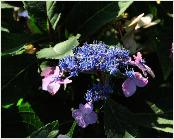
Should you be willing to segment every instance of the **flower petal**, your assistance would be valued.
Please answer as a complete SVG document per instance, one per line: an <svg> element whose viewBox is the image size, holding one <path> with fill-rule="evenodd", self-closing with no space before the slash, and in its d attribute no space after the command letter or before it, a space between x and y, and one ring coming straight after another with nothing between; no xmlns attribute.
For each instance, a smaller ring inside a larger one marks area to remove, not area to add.
<svg viewBox="0 0 174 139"><path fill-rule="evenodd" d="M92 112L93 110L93 104L89 102L85 104L82 110L83 115L84 114L88 114Z"/></svg>
<svg viewBox="0 0 174 139"><path fill-rule="evenodd" d="M48 67L46 68L41 72L41 76L47 77L49 75L54 73L55 67Z"/></svg>
<svg viewBox="0 0 174 139"><path fill-rule="evenodd" d="M53 76L51 75L49 76L48 76L43 79L42 80L42 90L43 90L47 91L48 89L47 88L51 81L52 83L53 79Z"/></svg>
<svg viewBox="0 0 174 139"><path fill-rule="evenodd" d="M135 64L139 64L142 60L142 54L139 52L137 52L137 56L135 55L133 55L135 62Z"/></svg>
<svg viewBox="0 0 174 139"><path fill-rule="evenodd" d="M135 83L138 87L142 87L146 86L148 82L148 78L144 78L140 73L136 72L135 73L135 80L134 78Z"/></svg>
<svg viewBox="0 0 174 139"><path fill-rule="evenodd" d="M59 89L60 88L60 84L56 82L53 82L49 84L47 88L47 90L51 95L55 95Z"/></svg>
<svg viewBox="0 0 174 139"><path fill-rule="evenodd" d="M97 122L97 114L93 111L89 114L84 116L84 119L87 124L93 124Z"/></svg>
<svg viewBox="0 0 174 139"><path fill-rule="evenodd" d="M61 74L60 69L57 65L54 71L54 75L60 77L62 76L62 72Z"/></svg>
<svg viewBox="0 0 174 139"><path fill-rule="evenodd" d="M74 118L78 125L82 127L83 128L84 128L88 125L84 120L81 110L77 109L78 110L73 110L72 113L72 117ZM81 104L81 106L82 106L82 105Z"/></svg>
<svg viewBox="0 0 174 139"><path fill-rule="evenodd" d="M83 117L79 116L80 117L76 117L76 119L75 119L78 125L83 128L85 128L89 125L84 121Z"/></svg>
<svg viewBox="0 0 174 139"><path fill-rule="evenodd" d="M77 109L72 111L72 116L74 119L78 116L82 116L81 110Z"/></svg>
<svg viewBox="0 0 174 139"><path fill-rule="evenodd" d="M127 97L129 97L133 95L135 93L136 89L136 85L134 79L131 79L129 78L125 80L122 85L123 94Z"/></svg>
<svg viewBox="0 0 174 139"><path fill-rule="evenodd" d="M66 79L57 81L61 84L67 84L72 82L72 80L69 80L68 78Z"/></svg>

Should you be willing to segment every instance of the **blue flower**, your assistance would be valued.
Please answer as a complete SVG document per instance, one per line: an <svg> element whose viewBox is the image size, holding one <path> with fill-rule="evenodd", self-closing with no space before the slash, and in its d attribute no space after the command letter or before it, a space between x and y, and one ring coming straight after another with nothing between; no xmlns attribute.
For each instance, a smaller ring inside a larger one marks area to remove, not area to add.
<svg viewBox="0 0 174 139"><path fill-rule="evenodd" d="M87 91L85 95L85 98L87 102L92 102L102 100L107 99L110 93L112 93L112 90L110 86L109 85L105 86L107 85L98 84L94 84L92 88L88 90Z"/></svg>
<svg viewBox="0 0 174 139"><path fill-rule="evenodd" d="M104 42L100 42L98 43L89 44L85 43L82 47L77 47L74 49L73 50L74 56L68 56L64 58L59 61L59 67L60 67L62 71L69 72L71 76L77 76L79 72L83 72L98 71L106 72L110 74L116 74L119 70L119 68L124 67L126 67L130 58L129 55L129 51L122 48L113 46L109 46L103 43Z"/></svg>

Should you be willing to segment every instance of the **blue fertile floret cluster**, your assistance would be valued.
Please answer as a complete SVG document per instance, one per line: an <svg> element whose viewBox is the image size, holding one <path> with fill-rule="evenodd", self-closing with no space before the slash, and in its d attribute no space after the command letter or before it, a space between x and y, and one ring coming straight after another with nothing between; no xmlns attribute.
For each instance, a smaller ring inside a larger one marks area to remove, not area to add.
<svg viewBox="0 0 174 139"><path fill-rule="evenodd" d="M113 91L111 87L110 86L106 86L101 84L94 84L92 88L89 90L88 89L85 95L85 98L87 102L92 102L102 100L107 99L109 95L109 93L112 93Z"/></svg>
<svg viewBox="0 0 174 139"><path fill-rule="evenodd" d="M128 59L129 61L129 51L122 48L113 46L109 46L103 43L104 42L101 42L97 43L89 44L85 43L82 47L78 47L73 50L74 56L68 56L59 61L59 67L62 69L60 70L70 72L70 76L77 76L79 72L97 71L108 72L109 74L113 74L117 73L117 72L121 66L125 67L127 64Z"/></svg>

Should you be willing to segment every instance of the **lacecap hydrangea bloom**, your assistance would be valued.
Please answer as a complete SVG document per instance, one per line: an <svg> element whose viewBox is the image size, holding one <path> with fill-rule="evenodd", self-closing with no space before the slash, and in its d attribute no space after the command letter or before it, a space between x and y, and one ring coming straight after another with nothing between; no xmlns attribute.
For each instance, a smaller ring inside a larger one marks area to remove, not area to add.
<svg viewBox="0 0 174 139"><path fill-rule="evenodd" d="M92 88L88 89L84 96L86 103L85 105L81 104L79 105L79 109L72 110L72 116L76 121L79 126L83 128L87 127L90 124L96 123L97 119L97 114L93 110L93 103L102 100L106 100L113 91L111 86L110 79L111 75L117 76L117 74L121 75L126 78L122 85L123 95L127 97L132 96L135 92L137 87L143 87L147 85L148 81L147 73L149 73L152 77L156 77L155 76L152 70L146 65L141 53L137 51L137 55L133 55L133 60L130 56L129 51L121 47L120 43L116 46L109 46L101 42L94 42L93 44L89 44L85 43L82 47L77 47L72 50L74 55L72 56L67 56L60 60L56 69L44 77L43 81L43 85L42 90L46 90L52 94L55 94L59 89L61 84L66 84L72 82L69 78L73 77L78 76L79 73L95 73L99 75L100 81L92 86ZM143 75L139 72L134 72L133 66L138 67L142 71ZM65 78L64 75L69 76Z"/></svg>

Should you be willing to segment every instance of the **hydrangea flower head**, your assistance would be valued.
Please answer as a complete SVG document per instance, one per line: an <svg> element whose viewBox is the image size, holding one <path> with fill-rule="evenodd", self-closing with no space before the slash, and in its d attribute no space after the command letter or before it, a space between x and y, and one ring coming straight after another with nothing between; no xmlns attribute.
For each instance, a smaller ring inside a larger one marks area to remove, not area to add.
<svg viewBox="0 0 174 139"><path fill-rule="evenodd" d="M68 56L64 58L59 61L59 67L60 67L62 71L69 72L70 74L70 76L78 76L76 75L80 72L85 72L98 71L107 72L110 74L114 74L118 72L119 68L119 67L123 66L123 67L127 65L130 57L129 56L129 51L119 47L113 46L109 46L105 44L102 42L96 43L94 42L93 44L89 44L85 43L82 47L77 47L74 49L73 50L74 56Z"/></svg>
<svg viewBox="0 0 174 139"><path fill-rule="evenodd" d="M86 103L85 105L81 104L79 105L79 109L76 109L72 111L72 116L76 121L79 126L83 128L86 128L89 124L93 124L97 122L97 115L93 110L93 104L90 102Z"/></svg>
<svg viewBox="0 0 174 139"><path fill-rule="evenodd" d="M128 72L128 74L126 74L130 77L124 81L122 85L123 94L127 97L128 97L132 96L135 92L136 90L136 86L141 87L142 87L146 86L148 82L148 78L144 78L141 74L142 73L136 72Z"/></svg>
<svg viewBox="0 0 174 139"><path fill-rule="evenodd" d="M44 77L42 80L42 90L48 91L51 95L55 95L59 89L61 84L64 84L65 85L72 82L72 81L67 78L66 79L62 79L63 73L59 71L61 70L59 68L57 65L54 69L54 67L49 67L44 70L41 74L41 76L45 76Z"/></svg>

